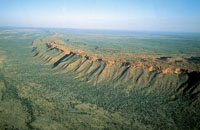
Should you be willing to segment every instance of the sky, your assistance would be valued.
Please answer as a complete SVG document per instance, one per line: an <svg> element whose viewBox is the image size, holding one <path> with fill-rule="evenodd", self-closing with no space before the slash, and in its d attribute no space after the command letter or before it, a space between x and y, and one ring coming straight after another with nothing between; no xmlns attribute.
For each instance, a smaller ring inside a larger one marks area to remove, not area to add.
<svg viewBox="0 0 200 130"><path fill-rule="evenodd" d="M133 30L160 31L183 32L200 32L200 0L0 0L0 27L10 26L17 27L31 27L54 28L70 28L93 29L101 29L124 30Z"/></svg>

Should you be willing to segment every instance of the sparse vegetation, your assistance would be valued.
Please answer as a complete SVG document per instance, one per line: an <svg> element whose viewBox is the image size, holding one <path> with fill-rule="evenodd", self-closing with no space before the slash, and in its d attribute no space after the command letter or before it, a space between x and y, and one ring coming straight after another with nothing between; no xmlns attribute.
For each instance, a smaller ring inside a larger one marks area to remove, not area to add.
<svg viewBox="0 0 200 130"><path fill-rule="evenodd" d="M80 64L71 67L72 71L68 71L66 65L81 58L75 55L72 59L63 56L61 51L53 49L45 50L47 45L36 46L41 48L29 48L33 40L40 39L45 36L44 42L49 42L48 36L52 36L52 32L41 31L39 30L35 32L30 30L30 35L23 35L28 33L26 32L16 31L15 34L5 34L1 30L0 39L0 129L89 129L134 129L138 130L151 129L181 129L200 129L199 90L200 88L198 74L187 73L175 74L174 73L164 74L154 71L150 72L144 69L134 69L130 72L136 76L130 80L125 80L129 74L114 79L114 83L108 79L98 83L94 84L97 78L95 73L101 69L94 71L102 60L98 60L95 67L86 75L83 73L77 73L77 68ZM77 46L82 45L77 39L67 40L69 43L75 40ZM64 40L64 35L58 35L58 37ZM40 55L35 55L39 49ZM84 71L88 66L82 66ZM4 39L11 35L13 38ZM185 86L181 87L182 83ZM86 82L91 80L91 82Z"/></svg>

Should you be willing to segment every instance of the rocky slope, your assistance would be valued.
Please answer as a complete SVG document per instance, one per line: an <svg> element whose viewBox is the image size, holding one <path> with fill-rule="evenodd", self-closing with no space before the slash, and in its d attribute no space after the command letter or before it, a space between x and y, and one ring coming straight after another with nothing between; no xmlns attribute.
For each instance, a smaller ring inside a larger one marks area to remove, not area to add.
<svg viewBox="0 0 200 130"><path fill-rule="evenodd" d="M175 92L179 95L186 95L192 100L191 104L199 105L200 101L200 62L197 56L175 55L171 56L165 55L139 54L133 53L126 53L118 52L111 55L105 54L98 54L90 50L86 51L80 48L76 48L66 42L56 38L58 34L56 33L52 36L34 40L31 47L35 57L39 57L47 64L51 64L53 69L57 69L61 72L72 73L77 75L73 78L78 78L84 81L90 82L94 85L101 86L103 85L116 87L121 86L125 86L125 90L128 94L133 88L136 89L143 90L145 95L159 91L163 91L168 92L172 100L176 100L177 96L175 95L170 95L170 91L171 92Z"/></svg>

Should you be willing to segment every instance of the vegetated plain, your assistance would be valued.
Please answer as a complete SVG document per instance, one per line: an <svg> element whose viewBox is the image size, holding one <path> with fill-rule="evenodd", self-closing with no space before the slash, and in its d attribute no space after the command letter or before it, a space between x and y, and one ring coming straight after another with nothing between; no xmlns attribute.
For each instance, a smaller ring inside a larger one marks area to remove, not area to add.
<svg viewBox="0 0 200 130"><path fill-rule="evenodd" d="M199 71L200 59L200 38L198 33L161 33L139 32L102 31L59 29L0 29L0 129L135 129L139 130L148 129L200 129L200 94L200 75Z"/></svg>

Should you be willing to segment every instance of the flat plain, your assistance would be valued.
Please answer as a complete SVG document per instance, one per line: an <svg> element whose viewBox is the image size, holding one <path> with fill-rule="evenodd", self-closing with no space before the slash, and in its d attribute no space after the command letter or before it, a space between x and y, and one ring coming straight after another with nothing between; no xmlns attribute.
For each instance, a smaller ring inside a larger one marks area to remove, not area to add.
<svg viewBox="0 0 200 130"><path fill-rule="evenodd" d="M89 30L61 29L35 29L11 28L9 29L0 29L0 129L80 129L129 129L142 130L147 129L151 130L158 129L180 130L189 129L200 129L200 42L200 33L179 33L145 32L111 31Z"/></svg>

